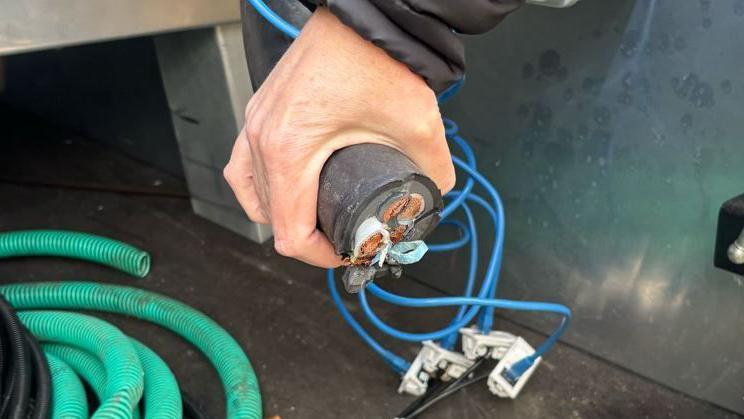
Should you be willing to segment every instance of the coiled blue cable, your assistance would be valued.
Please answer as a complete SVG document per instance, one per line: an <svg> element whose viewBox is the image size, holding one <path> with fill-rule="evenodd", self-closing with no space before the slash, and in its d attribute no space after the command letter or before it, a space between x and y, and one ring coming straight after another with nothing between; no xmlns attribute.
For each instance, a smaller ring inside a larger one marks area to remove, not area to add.
<svg viewBox="0 0 744 419"><path fill-rule="evenodd" d="M464 292L464 297L470 297L472 294L476 278L478 262L478 239L474 216L468 205L463 202L462 208L466 216L470 233L470 251L468 275ZM440 343L444 349L451 350L455 347L459 333L454 332L442 339ZM460 322L468 309L468 305L462 305L458 311L452 323L456 324Z"/></svg>
<svg viewBox="0 0 744 419"><path fill-rule="evenodd" d="M461 234L457 240L447 243L427 245L429 252L443 252L456 250L464 246L471 241L472 233L473 230L458 220L447 220L440 222L440 225L453 225L458 228L458 230Z"/></svg>
<svg viewBox="0 0 744 419"><path fill-rule="evenodd" d="M460 328L466 327L470 322L480 312L480 306L470 305L462 317L444 328L433 332L423 333L409 333L392 328L380 320L374 313L367 302L365 290L363 288L359 295L360 304L365 314L374 325L384 332L397 339L418 342L426 340L436 340L444 338L450 334L458 332ZM499 214L503 214L503 210L499 204L499 210L494 210L481 198L471 193L467 199L481 205L489 215L494 223L496 242L492 250L485 278L476 297L482 299L486 298L498 276L500 265L504 232L503 223L497 223L500 218ZM407 306L405 298L397 299L383 299L388 294L380 294L373 292L380 287L368 288L374 295L391 303ZM451 195L459 195L460 191L451 191ZM447 306L452 304L443 304Z"/></svg>
<svg viewBox="0 0 744 419"><path fill-rule="evenodd" d="M491 330L495 308L519 311L536 311L558 314L563 316L560 325L533 354L514 364L507 374L516 381L534 362L537 358L544 355L557 341L568 326L571 318L571 310L561 304L504 300L495 298L503 254L505 220L502 202L495 188L477 171L475 154L470 146L458 133L459 129L454 121L444 118L446 136L460 148L465 156L465 160L452 156L454 164L469 175L462 190L450 192L445 198L452 198L441 213L442 223L456 226L461 232L460 238L450 243L428 245L433 252L456 250L470 243L469 271L463 297L413 298L401 296L389 292L372 283L359 293L360 304L369 321L380 330L395 338L408 341L440 340L443 347L450 349L455 345L459 329L466 326L477 314L479 330L485 334ZM460 307L455 317L447 327L433 332L423 333L409 333L398 330L386 324L375 315L368 303L366 291L386 302L402 306L422 308L456 306ZM333 268L327 271L327 280L332 299L345 320L365 342L392 367L395 372L402 374L410 367L409 363L385 348L362 327L345 307L336 287ZM476 203L488 213L494 225L494 243L485 275L478 293L472 298L477 271L478 251L477 235L474 217L466 201ZM265 19L287 36L295 39L299 34L299 30L278 15L261 0L245 0ZM437 97L440 104L458 92L464 82L464 77ZM448 219L456 210L462 208L468 222L467 226L460 221ZM477 182L485 190L492 203L471 192Z"/></svg>
<svg viewBox="0 0 744 419"><path fill-rule="evenodd" d="M364 329L354 318L346 308L338 292L335 282L334 273L334 269L327 269L327 280L332 299L343 317L346 321L368 345L379 355L398 373L403 374L411 365L401 357L396 355L390 351L386 349L364 330Z"/></svg>

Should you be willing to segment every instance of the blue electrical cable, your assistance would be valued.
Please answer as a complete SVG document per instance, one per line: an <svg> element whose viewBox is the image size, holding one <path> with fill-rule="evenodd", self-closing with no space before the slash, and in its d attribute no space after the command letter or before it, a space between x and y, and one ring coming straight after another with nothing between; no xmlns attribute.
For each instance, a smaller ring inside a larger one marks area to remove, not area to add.
<svg viewBox="0 0 744 419"><path fill-rule="evenodd" d="M516 311L535 311L559 314L562 318L559 326L533 354L515 363L508 372L512 380L516 381L525 371L531 367L536 359L544 355L556 342L568 326L572 315L570 309L563 305L552 303L507 300L486 298L460 297L414 298L399 296L384 290L372 282L365 288L370 292L382 300L398 305L410 307L440 307L456 305L468 305L492 307ZM407 339L409 334L401 333L382 322L372 311L368 311L368 306L364 293L360 291L360 300L367 315L375 326L390 334L400 334L399 339L417 341L414 339Z"/></svg>
<svg viewBox="0 0 744 419"><path fill-rule="evenodd" d="M464 297L470 297L472 294L477 273L478 261L478 243L477 230L475 226L475 220L472 212L467 204L463 203L462 208L466 216L470 230L471 240L468 276L464 292ZM455 347L459 333L452 333L442 339L440 343L443 348L451 351ZM452 323L457 323L461 321L467 311L468 305L462 305L458 311Z"/></svg>
<svg viewBox="0 0 744 419"><path fill-rule="evenodd" d="M447 220L440 222L440 225L452 225L456 226L461 234L460 238L454 241L448 243L434 244L427 245L429 252L444 252L458 249L466 245L471 240L472 230L459 221L455 220Z"/></svg>
<svg viewBox="0 0 744 419"><path fill-rule="evenodd" d="M505 373L506 377L514 382L554 345L568 326L571 318L571 310L561 304L496 299L496 294L503 253L505 221L503 205L495 188L477 171L475 154L465 139L458 134L459 130L454 121L443 118L446 136L461 149L465 157L464 161L456 156L452 156L453 163L469 175L461 191L452 191L444 197L452 199L441 212L442 224L454 225L461 233L460 238L452 242L428 245L431 251L436 252L455 250L470 243L469 269L463 297L412 298L401 296L386 291L372 282L359 293L360 304L365 314L373 325L390 336L407 341L440 340L442 346L451 350L456 342L459 329L466 326L477 314L479 331L486 334L491 330L495 308L519 311L535 311L560 314L562 318L560 325L533 354L517 362ZM375 315L367 300L366 291L386 302L402 306L421 308L459 306L457 314L447 327L433 332L423 333L409 333L392 328ZM411 365L401 357L386 349L369 334L354 318L344 305L336 287L333 268L327 271L327 280L332 299L344 319L360 337L398 373L404 374ZM478 238L473 214L466 201L476 203L488 213L494 225L494 243L481 287L475 297L471 296L474 291L478 265ZM262 17L287 36L295 38L300 34L299 30L274 12L261 0L246 0ZM438 100L440 104L447 100L459 91L464 81L463 77L439 95ZM461 221L447 219L458 209L463 209L468 223L466 227ZM471 192L477 182L485 190L492 203Z"/></svg>
<svg viewBox="0 0 744 419"><path fill-rule="evenodd" d="M346 308L338 292L335 282L334 273L334 269L327 269L327 280L332 299L343 317L346 321L374 351L380 355L396 372L402 374L410 368L410 363L386 349L364 330L362 326L357 322Z"/></svg>
<svg viewBox="0 0 744 419"><path fill-rule="evenodd" d="M298 37L300 32L298 29L278 15L261 0L246 0L259 14L277 29L289 37L294 39Z"/></svg>
<svg viewBox="0 0 744 419"><path fill-rule="evenodd" d="M367 301L364 287L359 294L360 304L365 314L374 325L384 332L397 339L408 341L414 341L435 340L443 338L452 333L457 333L459 329L465 327L480 312L480 306L474 305L470 306L460 320L452 322L449 326L433 332L423 333L408 333L393 328L384 323L376 316ZM498 222L503 216L503 209L498 198L496 201L498 210L491 208L485 200L474 194L470 194L467 199L480 205L489 215L494 223L496 242L492 250L486 274L477 298L482 299L486 298L492 286L497 279L501 263L501 256L503 244L504 230L503 223ZM407 300L388 300L384 301L395 303ZM458 195L461 191L451 191L451 195ZM367 287L369 291L380 289L379 287L371 288ZM381 298L388 294L374 295ZM432 301L437 301L436 297Z"/></svg>

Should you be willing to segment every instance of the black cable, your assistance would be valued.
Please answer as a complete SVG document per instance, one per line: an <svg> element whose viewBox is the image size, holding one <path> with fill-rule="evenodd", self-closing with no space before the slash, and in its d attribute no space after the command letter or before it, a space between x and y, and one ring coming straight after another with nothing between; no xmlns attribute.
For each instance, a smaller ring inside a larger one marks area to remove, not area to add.
<svg viewBox="0 0 744 419"><path fill-rule="evenodd" d="M20 321L14 310L0 293L0 419L46 419L50 418L51 402L51 376L46 358L37 341L28 331Z"/></svg>
<svg viewBox="0 0 744 419"><path fill-rule="evenodd" d="M210 419L210 418L193 399L186 394L182 392L182 401L183 405L184 419Z"/></svg>
<svg viewBox="0 0 744 419"><path fill-rule="evenodd" d="M46 357L39 343L20 321L13 308L0 293L0 419L49 419L51 411L51 401L52 385L51 374ZM198 404L186 394L182 394L183 411L185 419L211 419Z"/></svg>
<svg viewBox="0 0 744 419"><path fill-rule="evenodd" d="M1 394L0 403L0 418L5 418L12 394L14 386L16 375L15 365L10 358L6 355L8 366L6 370L6 374L3 378L3 387L5 391Z"/></svg>
<svg viewBox="0 0 744 419"><path fill-rule="evenodd" d="M13 383L11 387L4 388L9 395L9 401L7 405L7 411L9 419L26 419L27 412L30 399L31 383L31 364L28 349L23 331L22 326L15 312L7 301L0 295L0 317L5 330L9 345L8 352L14 365ZM2 415L6 412L0 412Z"/></svg>
<svg viewBox="0 0 744 419"><path fill-rule="evenodd" d="M433 387L430 385L426 393L415 400L396 416L396 419L408 419L418 415L440 400L471 384L470 382L465 380L472 374L490 357L490 353L485 356L478 359L459 377L451 382L445 383L441 381L437 381ZM460 385L466 381L470 384Z"/></svg>
<svg viewBox="0 0 744 419"><path fill-rule="evenodd" d="M6 347L4 330L0 329L0 395L3 395L5 393L3 392L5 381L5 371L7 367L6 356ZM2 397L0 397L0 404L2 404Z"/></svg>
<svg viewBox="0 0 744 419"><path fill-rule="evenodd" d="M29 350L31 355L34 372L34 405L30 419L47 419L50 417L51 387L51 375L46 357L37 340L24 327L23 330Z"/></svg>
<svg viewBox="0 0 744 419"><path fill-rule="evenodd" d="M437 395L441 391L449 384L439 380L432 383L430 383L425 393L417 398L413 401L402 411L395 418L404 418L408 415L426 402L430 398Z"/></svg>
<svg viewBox="0 0 744 419"><path fill-rule="evenodd" d="M470 379L460 382L455 385L448 386L448 388L428 400L418 408L401 419L412 419L422 414L423 413L435 404L455 393L471 385L487 379L491 372L486 373L483 373Z"/></svg>

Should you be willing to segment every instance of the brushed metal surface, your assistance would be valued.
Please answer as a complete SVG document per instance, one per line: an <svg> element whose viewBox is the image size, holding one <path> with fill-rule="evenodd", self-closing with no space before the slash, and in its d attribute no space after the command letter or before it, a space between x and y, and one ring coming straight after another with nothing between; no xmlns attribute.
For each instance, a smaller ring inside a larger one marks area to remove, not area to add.
<svg viewBox="0 0 744 419"><path fill-rule="evenodd" d="M239 21L240 14L239 4L233 0L76 0L59 1L38 0L0 0L0 55L4 55L127 37L210 26L217 24Z"/></svg>
<svg viewBox="0 0 744 419"><path fill-rule="evenodd" d="M271 227L250 222L223 177L222 170L229 160L233 144L244 121L244 110L253 92L242 44L241 24L232 23L205 29L166 34L155 37L155 44L162 77L194 210L198 214L212 221L258 242L264 242L272 236Z"/></svg>
<svg viewBox="0 0 744 419"><path fill-rule="evenodd" d="M507 207L507 242L501 296L514 298L563 302L573 308L576 317L565 340L648 377L739 412L744 410L744 279L713 268L717 211L724 201L744 191L744 1L619 0L615 1L584 1L567 10L525 7L487 36L467 38L469 74L463 91L445 107L444 114L455 119L476 149L480 167L502 193ZM548 332L555 320L538 315L514 317ZM442 275L446 259L429 278L440 278L441 286L452 286L452 275Z"/></svg>

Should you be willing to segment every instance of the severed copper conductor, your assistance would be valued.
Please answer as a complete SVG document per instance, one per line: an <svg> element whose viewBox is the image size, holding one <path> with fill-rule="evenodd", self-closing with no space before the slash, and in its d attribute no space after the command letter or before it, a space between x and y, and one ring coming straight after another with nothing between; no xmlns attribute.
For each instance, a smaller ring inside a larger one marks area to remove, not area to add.
<svg viewBox="0 0 744 419"><path fill-rule="evenodd" d="M415 193L408 196L408 201L405 205L400 211L398 215L398 219L405 221L412 220L416 218L423 211L425 203L424 198L420 195Z"/></svg>
<svg viewBox="0 0 744 419"><path fill-rule="evenodd" d="M378 232L365 239L360 246L359 250L359 254L357 255L357 259L368 259L374 257L379 249L383 242L383 237L382 233Z"/></svg>
<svg viewBox="0 0 744 419"><path fill-rule="evenodd" d="M416 218L424 209L425 203L424 199L420 194L414 193L402 196L392 202L385 210L382 214L381 219L382 222L387 224L394 218L398 218L402 220L411 220Z"/></svg>
<svg viewBox="0 0 744 419"><path fill-rule="evenodd" d="M393 245L398 243L403 237L406 232L407 228L406 226L402 225L399 226L390 231L390 240Z"/></svg>
<svg viewBox="0 0 744 419"><path fill-rule="evenodd" d="M401 241L408 230L410 226L393 224L395 227L387 226L392 220L409 221L413 220L422 212L425 205L424 198L420 195L415 193L401 196L390 203L380 216L389 234L390 243L394 245ZM358 252L352 257L345 260L345 263L356 266L367 265L377 254L385 243L384 237L382 233L378 232L366 238L360 245Z"/></svg>
<svg viewBox="0 0 744 419"><path fill-rule="evenodd" d="M382 222L386 224L392 219L400 214L408 204L410 200L410 195L405 195L392 202L382 214Z"/></svg>

